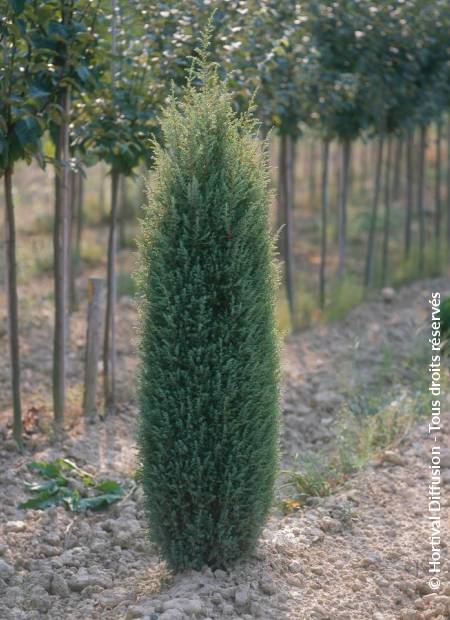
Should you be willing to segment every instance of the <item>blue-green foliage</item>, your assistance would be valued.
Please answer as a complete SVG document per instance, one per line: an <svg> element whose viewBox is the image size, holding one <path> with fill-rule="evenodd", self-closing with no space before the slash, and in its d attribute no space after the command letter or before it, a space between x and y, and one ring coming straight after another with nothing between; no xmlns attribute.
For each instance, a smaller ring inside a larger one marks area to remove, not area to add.
<svg viewBox="0 0 450 620"><path fill-rule="evenodd" d="M227 566L250 552L254 546L271 505L278 460L279 370L277 329L274 316L276 275L272 239L268 230L269 205L267 156L250 115L236 117L229 96L205 57L192 77L181 101L171 101L161 121L165 147L156 147L156 165L150 184L149 203L145 213L141 243L141 267L138 280L141 296L140 446L150 534L173 569Z"/></svg>

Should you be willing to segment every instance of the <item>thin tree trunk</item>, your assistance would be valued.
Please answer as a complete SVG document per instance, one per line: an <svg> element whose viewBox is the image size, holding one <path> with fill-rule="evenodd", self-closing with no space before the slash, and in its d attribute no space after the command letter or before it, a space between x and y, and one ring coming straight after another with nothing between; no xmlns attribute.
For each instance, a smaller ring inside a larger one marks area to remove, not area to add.
<svg viewBox="0 0 450 620"><path fill-rule="evenodd" d="M291 319L291 324L294 332L296 328L296 313L294 273L294 257L293 246L294 230L293 211L295 202L294 198L295 142L291 136L286 137L286 197L284 206L285 210L285 270L286 288L287 296Z"/></svg>
<svg viewBox="0 0 450 620"><path fill-rule="evenodd" d="M389 264L389 245L390 227L391 205L391 176L392 154L392 138L388 136L387 143L387 152L385 174L385 195L384 199L385 205L384 219L383 236L382 265L382 286L386 284L387 275Z"/></svg>
<svg viewBox="0 0 450 620"><path fill-rule="evenodd" d="M365 142L361 142L361 178L360 185L363 190L365 190L367 182L368 170L368 146Z"/></svg>
<svg viewBox="0 0 450 620"><path fill-rule="evenodd" d="M83 200L84 202L84 182L83 171L81 170L77 177L78 182L76 211L77 213L76 223L75 238L75 252L77 259L79 268L81 259L81 248L83 231L84 221Z"/></svg>
<svg viewBox="0 0 450 620"><path fill-rule="evenodd" d="M73 232L77 226L77 215L76 206L78 198L77 197L77 179L78 175L72 169L69 174L70 184L70 193L69 202L70 206L69 221L68 244L68 254L69 258L68 262L69 274L69 312L71 313L76 310L78 304L76 286L76 278L77 264L76 257L73 246Z"/></svg>
<svg viewBox="0 0 450 620"><path fill-rule="evenodd" d="M309 162L309 199L310 205L314 205L316 194L316 177L315 154L315 142L313 138L310 145Z"/></svg>
<svg viewBox="0 0 450 620"><path fill-rule="evenodd" d="M400 136L396 138L395 143L394 168L393 178L392 199L395 201L399 200L401 196L401 184L402 174L401 176L403 145L403 138Z"/></svg>
<svg viewBox="0 0 450 620"><path fill-rule="evenodd" d="M105 175L103 167L101 164L100 169L100 173L99 194L99 204L101 213L104 213L105 209Z"/></svg>
<svg viewBox="0 0 450 620"><path fill-rule="evenodd" d="M326 295L326 269L327 247L327 230L328 208L328 184L329 162L329 147L330 143L328 139L323 142L321 190L322 205L321 220L321 250L320 273L320 296L319 294L320 307L323 309L325 305Z"/></svg>
<svg viewBox="0 0 450 620"><path fill-rule="evenodd" d="M69 126L67 121L70 111L70 94L67 87L62 96L61 103L66 119L62 121L59 130L57 149L57 160L60 167L56 174L55 185L55 215L54 238L54 278L55 314L53 360L53 396L54 418L57 426L61 425L64 417L65 399L66 353L66 345L68 332L67 325L68 275L68 245L69 223L69 171L67 163L69 159Z"/></svg>
<svg viewBox="0 0 450 620"><path fill-rule="evenodd" d="M128 208L127 187L127 180L125 176L122 176L120 180L121 192L120 210L119 217L119 247L124 248L126 244L126 224L128 215L127 206Z"/></svg>
<svg viewBox="0 0 450 620"><path fill-rule="evenodd" d="M410 257L411 244L411 232L413 208L413 163L414 141L414 134L412 130L409 130L407 136L406 168L406 207L405 230L404 251L406 260Z"/></svg>
<svg viewBox="0 0 450 620"><path fill-rule="evenodd" d="M108 244L107 273L107 293L105 323L104 348L103 352L105 413L115 413L116 358L115 323L116 287L116 275L117 233L118 200L119 178L119 174L117 170L113 169L111 173L111 207Z"/></svg>
<svg viewBox="0 0 450 620"><path fill-rule="evenodd" d="M375 168L375 178L373 200L368 242L365 269L365 278L364 282L366 289L372 284L373 274L374 253L376 229L381 186L381 177L383 153L384 139L383 135L379 136Z"/></svg>
<svg viewBox="0 0 450 620"><path fill-rule="evenodd" d="M434 226L435 248L435 267L438 269L439 265L441 242L441 188L442 176L441 172L442 164L442 124L440 119L437 123L436 148L436 163L435 186L435 211Z"/></svg>
<svg viewBox="0 0 450 620"><path fill-rule="evenodd" d="M16 239L14 207L12 189L12 167L5 169L4 177L5 199L4 239L5 247L5 287L7 303L7 320L10 357L11 381L13 409L13 436L19 447L22 448L22 433L23 429L21 407L20 374L20 358L18 312L17 277L16 268Z"/></svg>
<svg viewBox="0 0 450 620"><path fill-rule="evenodd" d="M339 233L339 220L340 216L339 199L339 189L341 186L342 180L342 170L340 154L340 143L336 142L333 150L333 145L331 145L331 152L332 150L331 160L334 165L334 173L333 175L335 184L335 188L337 188L337 192L338 198L336 205L335 214L335 223L334 240L337 244Z"/></svg>
<svg viewBox="0 0 450 620"><path fill-rule="evenodd" d="M350 146L351 144L349 140L345 140L341 146L341 164L339 206L339 216L338 239L339 251L338 274L338 279L341 280L345 273L346 244L347 228L347 213L348 191L348 179L350 155Z"/></svg>
<svg viewBox="0 0 450 620"><path fill-rule="evenodd" d="M419 221L419 269L421 274L424 274L425 264L426 225L425 216L425 208L424 204L425 198L425 161L426 149L427 127L421 124L420 131L419 156L418 185L418 201L417 205Z"/></svg>

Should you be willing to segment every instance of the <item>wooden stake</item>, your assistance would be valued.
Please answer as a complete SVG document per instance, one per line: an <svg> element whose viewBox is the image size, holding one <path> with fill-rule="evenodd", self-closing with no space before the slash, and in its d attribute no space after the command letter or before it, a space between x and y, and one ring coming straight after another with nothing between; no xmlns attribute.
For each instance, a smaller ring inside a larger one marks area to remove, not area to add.
<svg viewBox="0 0 450 620"><path fill-rule="evenodd" d="M88 302L87 325L84 387L83 406L84 415L93 422L96 416L96 397L98 366L101 348L102 305L103 278L89 278L88 285Z"/></svg>

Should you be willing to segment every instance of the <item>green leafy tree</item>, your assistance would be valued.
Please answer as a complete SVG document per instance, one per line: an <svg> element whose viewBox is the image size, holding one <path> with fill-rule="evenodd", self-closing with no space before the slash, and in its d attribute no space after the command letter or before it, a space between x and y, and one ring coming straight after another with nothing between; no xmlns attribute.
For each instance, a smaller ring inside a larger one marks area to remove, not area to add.
<svg viewBox="0 0 450 620"><path fill-rule="evenodd" d="M15 163L23 159L30 163L32 157L37 157L42 164L43 159L40 148L41 137L45 128L45 122L43 113L49 94L40 84L39 68L33 52L32 39L36 32L30 17L30 6L26 7L24 2L9 2L1 1L0 6L1 10L0 27L0 50L1 55L0 74L0 177L3 177L5 196L5 215L4 224L5 246L5 276L10 357L13 410L13 434L18 444L22 445L22 426L20 380L20 367L16 257L16 241L15 216L13 198L13 176Z"/></svg>
<svg viewBox="0 0 450 620"><path fill-rule="evenodd" d="M275 270L272 240L268 231L269 192L266 154L255 134L255 124L250 116L236 117L231 99L203 51L200 67L196 69L181 101L170 101L161 121L165 147L156 147L156 163L148 206L144 219L139 280L141 295L140 451L143 465L143 480L151 536L173 569L227 566L249 553L254 546L270 508L277 465L278 427L278 343L274 316L275 294Z"/></svg>
<svg viewBox="0 0 450 620"><path fill-rule="evenodd" d="M55 167L54 272L55 310L53 361L53 404L55 421L58 426L62 424L65 405L66 361L68 326L68 295L70 216L70 124L73 119L72 97L74 93L95 83L97 34L96 28L102 19L101 7L82 4L75 0L43 0L38 3L20 3L27 8L32 28L30 39L30 50L35 62L38 88L49 95L50 99L46 106L46 125L54 141L55 153L52 162Z"/></svg>
<svg viewBox="0 0 450 620"><path fill-rule="evenodd" d="M142 19L142 12L147 13L140 2L121 4L113 0L109 33L99 44L100 51L107 64L95 92L86 92L86 97L79 103L80 113L77 125L77 136L73 144L109 165L111 180L111 203L108 242L107 285L107 296L103 356L105 410L114 413L116 392L116 339L115 335L116 271L117 238L120 177L131 176L142 160L152 161L149 139L156 130L157 95L152 79L148 42L147 24Z"/></svg>

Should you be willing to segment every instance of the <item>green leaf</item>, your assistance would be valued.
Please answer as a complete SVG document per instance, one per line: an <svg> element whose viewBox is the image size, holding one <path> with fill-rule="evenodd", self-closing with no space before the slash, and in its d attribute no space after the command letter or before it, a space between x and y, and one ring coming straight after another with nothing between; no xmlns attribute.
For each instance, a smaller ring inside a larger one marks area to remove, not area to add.
<svg viewBox="0 0 450 620"><path fill-rule="evenodd" d="M18 509L44 509L58 505L61 501L61 497L59 493L52 493L48 491L43 491L32 498L18 505Z"/></svg>
<svg viewBox="0 0 450 620"><path fill-rule="evenodd" d="M34 493L39 493L46 492L50 495L57 493L60 489L60 486L56 480L49 480L48 482L42 483L29 483L25 482L25 486L28 491Z"/></svg>
<svg viewBox="0 0 450 620"><path fill-rule="evenodd" d="M17 15L23 12L25 5L25 0L10 0L10 3L13 10L16 15Z"/></svg>
<svg viewBox="0 0 450 620"><path fill-rule="evenodd" d="M37 85L31 85L29 89L28 88L28 93L29 97L34 98L41 98L50 96L50 93L39 86Z"/></svg>
<svg viewBox="0 0 450 620"><path fill-rule="evenodd" d="M18 139L22 147L24 147L38 140L41 134L41 129L39 124L35 118L31 117L26 117L21 119L15 124L14 128L14 132Z"/></svg>
<svg viewBox="0 0 450 620"><path fill-rule="evenodd" d="M103 481L94 487L94 488L102 493L109 494L116 494L121 496L124 494L124 490L123 486L119 483L113 480L107 480Z"/></svg>
<svg viewBox="0 0 450 620"><path fill-rule="evenodd" d="M99 510L107 508L111 504L121 499L122 494L103 494L105 495L100 495L81 499L78 503L76 510L83 512L88 509L93 510Z"/></svg>
<svg viewBox="0 0 450 620"><path fill-rule="evenodd" d="M36 472L47 478L53 479L58 478L61 474L60 468L57 462L35 461L28 464L28 468L32 471Z"/></svg>
<svg viewBox="0 0 450 620"><path fill-rule="evenodd" d="M85 65L80 65L75 68L75 71L82 82L83 82L87 81L90 75L89 70Z"/></svg>

